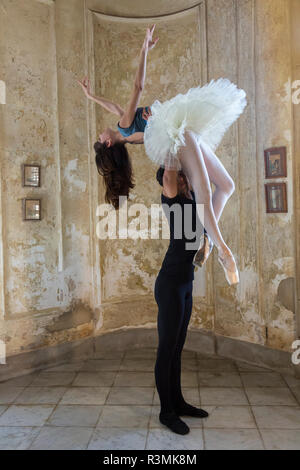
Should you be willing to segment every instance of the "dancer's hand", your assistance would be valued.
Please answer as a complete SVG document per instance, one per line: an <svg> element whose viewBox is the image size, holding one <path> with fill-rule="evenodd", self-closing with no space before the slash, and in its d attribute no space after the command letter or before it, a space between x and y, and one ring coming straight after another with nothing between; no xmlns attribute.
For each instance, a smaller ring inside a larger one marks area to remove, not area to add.
<svg viewBox="0 0 300 470"><path fill-rule="evenodd" d="M89 98L91 97L90 86L90 80L86 76L82 81L78 80L77 81L81 86L86 96Z"/></svg>
<svg viewBox="0 0 300 470"><path fill-rule="evenodd" d="M154 24L150 27L152 28L147 28L146 35L145 37L143 46L147 49L150 50L154 48L159 39L157 36L154 41L152 38L152 36L156 25Z"/></svg>
<svg viewBox="0 0 300 470"><path fill-rule="evenodd" d="M147 112L147 108L143 108L143 110L142 115L143 119L147 121L150 116L152 115L151 108L150 109L149 107Z"/></svg>

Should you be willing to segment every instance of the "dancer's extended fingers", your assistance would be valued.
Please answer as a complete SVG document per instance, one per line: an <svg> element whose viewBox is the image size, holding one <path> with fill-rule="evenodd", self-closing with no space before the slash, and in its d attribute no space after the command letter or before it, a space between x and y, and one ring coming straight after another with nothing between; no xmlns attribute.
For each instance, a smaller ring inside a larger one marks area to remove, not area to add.
<svg viewBox="0 0 300 470"><path fill-rule="evenodd" d="M152 43L152 38L155 27L155 25L154 23L151 27L149 34L150 32L149 36L150 34L150 40Z"/></svg>

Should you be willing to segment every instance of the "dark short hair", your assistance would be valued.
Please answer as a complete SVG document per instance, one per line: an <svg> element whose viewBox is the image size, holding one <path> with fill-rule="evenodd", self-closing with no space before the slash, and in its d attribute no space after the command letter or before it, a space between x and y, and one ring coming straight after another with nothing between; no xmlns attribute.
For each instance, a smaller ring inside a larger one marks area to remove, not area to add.
<svg viewBox="0 0 300 470"><path fill-rule="evenodd" d="M162 167L160 167L157 171L156 175L156 179L161 186L163 186L163 177L165 169Z"/></svg>
<svg viewBox="0 0 300 470"><path fill-rule="evenodd" d="M165 171L164 167L160 167L157 171L156 175L156 179L161 186L163 186L163 181L164 171ZM185 177L185 175L182 170L179 170L178 172L179 176Z"/></svg>

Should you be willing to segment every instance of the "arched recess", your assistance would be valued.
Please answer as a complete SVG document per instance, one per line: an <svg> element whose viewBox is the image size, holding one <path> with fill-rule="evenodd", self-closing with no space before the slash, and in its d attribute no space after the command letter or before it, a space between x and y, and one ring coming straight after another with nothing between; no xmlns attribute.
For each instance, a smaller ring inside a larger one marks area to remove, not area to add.
<svg viewBox="0 0 300 470"><path fill-rule="evenodd" d="M163 2L160 0L153 0L150 2L147 0L139 0L138 2L135 0L114 0L113 2L109 0L86 0L86 6L88 10L103 14L109 16L113 16L127 18L142 18L161 17L176 13L180 13L199 5L200 1L198 0L164 0Z"/></svg>
<svg viewBox="0 0 300 470"><path fill-rule="evenodd" d="M88 0L86 4L86 42L87 72L91 79L93 88L97 95L106 97L125 106L129 98L138 63L139 52L145 29L150 23L155 21L160 38L159 47L148 54L147 80L140 105L150 104L156 99L163 100L168 99L178 93L183 93L191 87L206 83L207 75L206 9L204 1L192 2L165 2L164 9L158 8L158 2L146 8L146 2L139 2L135 9L126 9L122 2L112 4ZM99 327L110 328L119 328L125 325L137 307L145 306L145 316L155 308L153 297L153 283L161 262L167 241L142 240L137 243L132 240L114 240L104 241L95 239L93 246L93 255L94 277L98 281L93 283L95 304L100 310ZM130 151L136 175L136 187L132 194L132 201L145 204L148 208L154 203L159 203L159 189L155 182L155 169L146 156L142 146L131 146ZM207 328L212 328L213 302L212 282L206 282L211 275L211 266L208 262L208 267L196 273L195 296ZM89 109L90 155L92 166L94 163L93 142L100 129L108 126L115 129L117 118L90 104ZM92 174L92 204L91 213L96 214L97 205L104 202L103 187L96 174ZM114 318L112 311L118 310L118 304L124 313L123 318ZM143 311L138 323L143 322ZM94 228L98 220L94 219Z"/></svg>

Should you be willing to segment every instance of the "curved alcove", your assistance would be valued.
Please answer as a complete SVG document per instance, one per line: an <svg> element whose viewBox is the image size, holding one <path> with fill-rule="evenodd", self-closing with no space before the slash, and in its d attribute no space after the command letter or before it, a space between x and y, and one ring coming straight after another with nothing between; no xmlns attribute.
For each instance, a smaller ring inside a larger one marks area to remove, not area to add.
<svg viewBox="0 0 300 470"><path fill-rule="evenodd" d="M137 2L134 0L116 0L113 2L106 0L87 0L87 8L93 11L107 15L129 18L151 18L162 17L166 15L182 12L203 2L203 0L198 1L192 0L164 0L163 2L160 0L155 0L151 2L145 0L141 0Z"/></svg>

